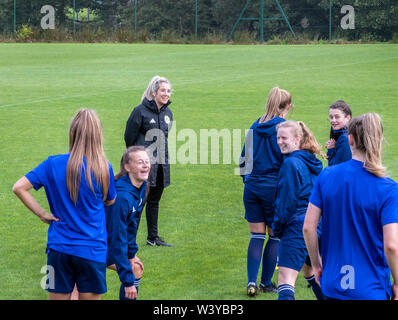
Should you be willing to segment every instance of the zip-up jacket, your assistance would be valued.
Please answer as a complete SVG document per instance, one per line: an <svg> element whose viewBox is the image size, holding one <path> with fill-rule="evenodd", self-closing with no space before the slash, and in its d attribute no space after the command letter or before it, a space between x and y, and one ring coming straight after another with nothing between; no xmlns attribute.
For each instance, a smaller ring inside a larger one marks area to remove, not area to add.
<svg viewBox="0 0 398 320"><path fill-rule="evenodd" d="M332 130L332 135L335 142L335 148L328 149L327 153L328 159L328 166L332 166L349 160L352 158L352 155L348 140L348 133L347 126L339 130Z"/></svg>
<svg viewBox="0 0 398 320"><path fill-rule="evenodd" d="M244 177L244 182L259 180L269 178L277 178L278 174L283 158L279 147L277 144L276 134L277 136L276 126L285 120L279 117L276 117L264 123L259 122L260 119L253 123L246 137L245 144L242 151L240 161L241 172Z"/></svg>
<svg viewBox="0 0 398 320"><path fill-rule="evenodd" d="M305 150L298 150L284 156L285 157L279 172L279 179L277 193L277 198L274 207L274 221L272 225L272 230L277 237L281 237L286 225L295 221L303 221L305 216L306 211L314 183L316 178L322 170L322 162L313 154Z"/></svg>
<svg viewBox="0 0 398 320"><path fill-rule="evenodd" d="M164 105L159 110L154 100L148 100L144 98L141 104L134 108L127 121L124 135L124 139L127 147L134 145L141 145L147 148L151 161L151 170L148 180L151 186L156 186L156 181L158 166L162 164L163 174L163 186L166 187L170 184L170 170L168 150L168 143L167 138L172 126L173 118L172 112L168 107L171 102L170 100Z"/></svg>
<svg viewBox="0 0 398 320"><path fill-rule="evenodd" d="M123 175L116 183L117 196L114 204L105 208L106 218L108 247L107 252L107 266L115 263L120 280L126 288L133 285L135 279L129 259L133 258L138 250L138 246L136 242L136 237L141 215L145 201L145 195L147 187L147 183L145 181L139 189L132 184L128 175Z"/></svg>

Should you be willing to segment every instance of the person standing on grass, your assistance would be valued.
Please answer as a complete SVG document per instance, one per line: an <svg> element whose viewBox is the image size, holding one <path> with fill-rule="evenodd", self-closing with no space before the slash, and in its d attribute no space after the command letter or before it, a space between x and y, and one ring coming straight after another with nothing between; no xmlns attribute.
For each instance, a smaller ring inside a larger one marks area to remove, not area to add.
<svg viewBox="0 0 398 320"><path fill-rule="evenodd" d="M330 139L326 143L328 163L329 166L335 165L346 161L350 160L352 156L349 144L348 142L347 127L352 117L352 112L349 106L342 100L338 100L330 106L329 111L329 120L331 125L330 134Z"/></svg>
<svg viewBox="0 0 398 320"><path fill-rule="evenodd" d="M321 148L310 130L300 121L288 121L280 123L277 127L277 141L281 151L285 157L279 172L277 195L275 203L275 215L272 227L274 234L280 239L278 269L278 300L295 300L295 284L298 274L302 270L304 276L312 288L317 299L322 300L323 296L320 288L315 280L312 268L305 264L308 255L302 231L305 215L314 181L322 169L322 163L315 155L323 155Z"/></svg>
<svg viewBox="0 0 398 320"><path fill-rule="evenodd" d="M170 186L170 169L167 138L172 125L173 117L171 110L169 109L171 92L171 83L164 77L154 76L149 83L141 98L141 104L134 108L126 124L124 139L127 147L135 145L142 145L146 147L150 156L151 164L151 169L148 181L150 185L149 193L146 206L146 215L148 236L147 237L147 244L151 246L174 246L166 242L158 236L158 225L159 203L165 187Z"/></svg>
<svg viewBox="0 0 398 320"><path fill-rule="evenodd" d="M106 223L104 205L111 205L115 201L116 191L112 166L106 159L103 149L103 141L101 124L94 110L87 109L80 109L71 122L69 133L69 153L60 155L51 156L34 169L18 180L13 187L13 191L22 202L29 209L44 222L49 224L47 248L47 266L53 268L54 281L49 281L47 288L50 300L69 300L75 284L79 292L79 299L100 299L102 294L106 292L106 262L107 242ZM41 187L45 188L51 214L46 212L37 202L28 191L33 188L38 191Z"/></svg>
<svg viewBox="0 0 398 320"><path fill-rule="evenodd" d="M147 181L150 170L150 160L143 146L131 146L123 153L120 172L115 177L116 182L117 198L114 204L105 209L106 214L108 237L107 266L111 269L117 271L121 282L119 297L120 300L129 300L137 298L139 284L145 267L136 254L138 250L136 239L138 229L141 215L145 202L147 190Z"/></svg>
<svg viewBox="0 0 398 320"><path fill-rule="evenodd" d="M274 86L270 91L264 115L253 123L247 136L242 152L240 164L244 185L243 200L245 208L245 219L248 221L251 235L247 253L247 272L248 278L247 295L253 298L257 293L257 277L261 261L262 261L262 273L259 287L261 292L277 292L276 287L271 281L276 265L279 240L273 233L271 226L273 219L273 208L276 195L278 173L282 162L282 154L277 144L276 133L276 126L284 121L289 111L293 106L290 92ZM263 249L267 230L269 238L263 252Z"/></svg>
<svg viewBox="0 0 398 320"><path fill-rule="evenodd" d="M350 123L348 129L348 138L352 153L352 159L338 165L325 168L316 180L307 211L303 229L304 236L317 281L319 281L325 296L332 299L371 300L398 298L398 184L386 176L386 170L382 163L382 153L383 131L380 116L374 113L368 113L354 118ZM316 228L322 216L321 259L316 233ZM391 274L394 282L391 286Z"/></svg>

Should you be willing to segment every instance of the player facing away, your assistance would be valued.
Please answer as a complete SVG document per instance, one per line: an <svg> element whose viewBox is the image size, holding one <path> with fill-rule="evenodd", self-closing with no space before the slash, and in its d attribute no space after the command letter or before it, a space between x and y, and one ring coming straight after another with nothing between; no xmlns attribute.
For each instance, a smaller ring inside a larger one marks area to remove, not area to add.
<svg viewBox="0 0 398 320"><path fill-rule="evenodd" d="M379 115L371 112L354 118L350 123L348 129L348 137L353 159L338 165L325 168L316 180L306 215L303 231L311 262L318 280L326 297L334 299L357 299L361 300L398 298L398 184L386 176L386 170L382 163L383 129ZM316 236L316 226L322 216L321 255ZM391 286L391 273L394 282Z"/></svg>
<svg viewBox="0 0 398 320"><path fill-rule="evenodd" d="M329 107L329 120L331 125L330 134L330 139L326 143L328 161L328 165L330 166L344 162L350 160L352 156L350 147L348 141L348 137L347 132L348 124L352 117L352 112L349 106L342 100L338 100Z"/></svg>
<svg viewBox="0 0 398 320"><path fill-rule="evenodd" d="M273 208L276 194L278 173L282 160L282 154L277 144L276 133L276 126L284 121L289 111L293 107L290 93L278 87L273 87L270 92L267 102L265 114L253 123L246 138L240 161L241 173L243 177L244 187L243 198L245 209L245 219L249 222L250 234L250 240L247 253L247 273L248 277L247 292L248 296L255 296L257 292L257 277L261 261L262 261L262 270L260 286L260 292L277 292L276 287L271 281L276 265L279 240L273 233L271 227L273 219ZM266 234L268 230L268 240L263 252Z"/></svg>
<svg viewBox="0 0 398 320"><path fill-rule="evenodd" d="M310 130L300 121L287 121L277 125L277 140L281 151L284 156L284 160L280 169L277 196L274 209L275 215L272 229L275 235L280 239L278 269L278 300L294 300L295 281L301 269L306 279L311 286L317 299L324 299L319 285L315 281L314 275L311 267L305 263L308 256L302 231L305 215L314 181L322 169L322 163L315 155L322 155L321 148Z"/></svg>
<svg viewBox="0 0 398 320"><path fill-rule="evenodd" d="M108 238L107 264L110 269L117 271L121 282L119 294L120 300L136 300L138 293L139 284L143 273L144 267L137 255L138 247L136 240L141 214L145 203L146 194L148 189L147 185L147 181L150 170L150 160L143 146L131 146L124 152L121 162L121 172L115 176L116 182L117 197L114 204L106 208L106 215Z"/></svg>
<svg viewBox="0 0 398 320"><path fill-rule="evenodd" d="M69 153L51 156L15 183L13 191L24 204L29 209L44 222L49 224L47 248L47 268L52 268L54 279L49 280L46 287L50 300L70 300L75 283L79 292L79 299L100 299L102 294L106 292L106 254L107 250L106 225L104 205L112 205L116 196L116 191L112 166L106 159L103 149L102 127L95 111L88 109L80 109L71 122L69 133ZM38 191L41 187L45 188L51 214L46 212L36 201L28 190L33 188Z"/></svg>

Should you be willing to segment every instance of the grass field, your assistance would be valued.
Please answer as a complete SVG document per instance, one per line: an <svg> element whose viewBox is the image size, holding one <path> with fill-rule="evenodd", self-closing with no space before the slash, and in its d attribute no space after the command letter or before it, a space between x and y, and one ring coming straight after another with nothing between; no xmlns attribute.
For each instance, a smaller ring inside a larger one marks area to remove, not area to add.
<svg viewBox="0 0 398 320"><path fill-rule="evenodd" d="M45 253L47 226L25 208L12 193L11 189L16 180L36 166L49 155L68 152L68 129L70 120L80 107L96 109L102 122L105 141L105 151L116 172L124 146L123 135L126 121L133 107L138 104L142 93L151 77L156 74L168 77L174 88L171 107L176 121L177 136L182 129L192 129L199 136L200 129L238 129L244 131L262 114L269 90L276 85L291 91L295 110L288 118L305 121L322 144L326 142L329 130L328 117L328 105L339 99L344 99L351 107L355 116L367 112L377 112L382 116L386 139L384 161L393 179L398 180L398 45L325 45L269 46L130 44L0 44L0 134L1 138L0 169L0 299L47 299L47 293L39 286L43 275L39 272L46 263ZM165 190L161 203L159 222L160 235L176 246L172 248L146 247L146 221L143 217L138 236L139 256L145 265L144 277L141 281L139 299L246 299L246 253L249 237L242 200L243 185L239 176L234 175L235 163L224 164L220 164L178 163L172 166L172 185ZM118 299L119 280L115 272L107 271L108 291L102 299ZM296 285L296 299L315 299L301 274ZM49 209L43 189L33 194L44 208ZM261 294L256 299L276 299L277 295ZM177 140L176 151L186 142Z"/></svg>

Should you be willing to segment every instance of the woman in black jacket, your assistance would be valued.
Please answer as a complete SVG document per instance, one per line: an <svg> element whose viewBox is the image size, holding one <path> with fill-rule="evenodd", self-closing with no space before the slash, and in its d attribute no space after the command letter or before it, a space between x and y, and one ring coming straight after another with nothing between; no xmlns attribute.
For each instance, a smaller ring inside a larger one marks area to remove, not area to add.
<svg viewBox="0 0 398 320"><path fill-rule="evenodd" d="M171 94L171 84L166 78L155 76L151 80L141 99L141 104L134 108L127 122L124 136L126 147L134 145L144 145L150 157L151 163L151 170L148 180L150 187L146 208L146 215L148 235L147 240L148 245L157 246L172 246L161 239L158 235L158 218L159 204L164 188L170 185L170 170L167 138L172 125L173 118L171 110L168 107L171 102L169 99Z"/></svg>

